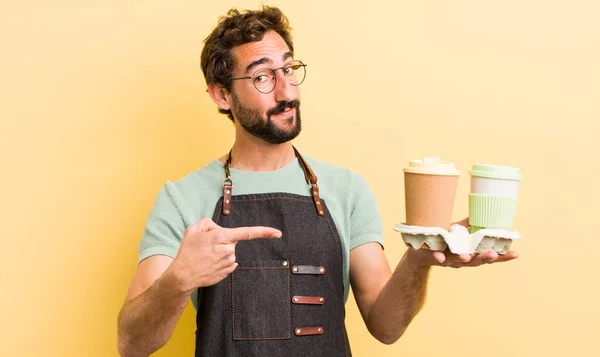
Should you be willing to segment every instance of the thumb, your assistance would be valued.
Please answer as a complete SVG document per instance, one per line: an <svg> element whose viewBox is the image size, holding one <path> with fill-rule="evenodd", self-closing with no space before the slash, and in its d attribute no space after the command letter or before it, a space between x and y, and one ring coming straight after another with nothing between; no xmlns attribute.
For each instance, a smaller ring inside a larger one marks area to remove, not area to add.
<svg viewBox="0 0 600 357"><path fill-rule="evenodd" d="M470 224L469 219L469 217L467 217L457 222L453 222L452 225L457 224L468 228Z"/></svg>

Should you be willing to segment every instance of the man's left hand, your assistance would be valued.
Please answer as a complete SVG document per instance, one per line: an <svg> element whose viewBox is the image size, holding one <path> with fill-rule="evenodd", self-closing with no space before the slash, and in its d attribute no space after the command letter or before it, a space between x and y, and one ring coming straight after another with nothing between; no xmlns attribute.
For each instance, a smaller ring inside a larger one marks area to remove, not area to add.
<svg viewBox="0 0 600 357"><path fill-rule="evenodd" d="M517 252L511 251L501 255L492 250L479 254L457 254L451 253L448 249L444 251L433 251L426 249L414 249L409 246L407 253L407 258L416 266L442 266L455 268L479 266L485 264L504 262L516 259L518 256ZM470 219L466 218L461 221L453 223L462 225L468 227Z"/></svg>

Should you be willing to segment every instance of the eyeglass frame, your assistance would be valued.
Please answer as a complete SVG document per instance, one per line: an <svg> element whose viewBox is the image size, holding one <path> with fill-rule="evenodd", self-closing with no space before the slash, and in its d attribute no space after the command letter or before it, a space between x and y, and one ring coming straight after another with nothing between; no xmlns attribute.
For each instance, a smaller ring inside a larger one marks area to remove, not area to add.
<svg viewBox="0 0 600 357"><path fill-rule="evenodd" d="M258 69L250 76L240 77L231 79L232 81L236 80L251 79L254 81L252 83L256 90L263 94L268 94L272 92L276 88L277 84L277 71L284 69L288 67L292 67L290 63L298 62L300 66L304 67L304 75L302 79L299 83L295 85L288 82L291 86L298 86L303 83L306 77L306 68L307 64L304 63L300 60L295 60L282 67L274 68L262 68ZM258 71L269 70L274 74L273 79L274 77L274 84L271 90L267 92L263 92L259 90L254 82L255 75ZM286 77L284 72L284 78Z"/></svg>

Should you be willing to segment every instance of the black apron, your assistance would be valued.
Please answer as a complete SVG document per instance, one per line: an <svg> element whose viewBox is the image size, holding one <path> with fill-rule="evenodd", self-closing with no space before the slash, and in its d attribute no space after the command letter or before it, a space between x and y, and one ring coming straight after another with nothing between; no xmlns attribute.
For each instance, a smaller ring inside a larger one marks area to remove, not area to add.
<svg viewBox="0 0 600 357"><path fill-rule="evenodd" d="M316 176L294 147L298 160L303 169L312 197L283 193L232 195L233 183L229 174L230 154L225 166L224 196L217 203L213 219L220 227L233 227L262 225L280 229L284 235L279 239L259 239L237 242L235 254L238 265L235 271L222 281L212 286L198 289L196 344L195 357L277 357L281 356L298 357L347 357L351 355L344 322L345 318L342 254L339 235L324 201L320 200Z"/></svg>

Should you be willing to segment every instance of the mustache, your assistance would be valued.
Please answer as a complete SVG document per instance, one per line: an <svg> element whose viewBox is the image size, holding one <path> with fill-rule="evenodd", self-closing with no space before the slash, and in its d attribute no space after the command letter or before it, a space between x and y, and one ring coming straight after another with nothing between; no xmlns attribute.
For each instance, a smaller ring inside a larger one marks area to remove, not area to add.
<svg viewBox="0 0 600 357"><path fill-rule="evenodd" d="M268 118L272 115L278 114L289 108L291 109L295 108L298 109L300 104L299 100L298 99L287 102L288 101L282 101L278 102L277 106L268 110L266 114Z"/></svg>

